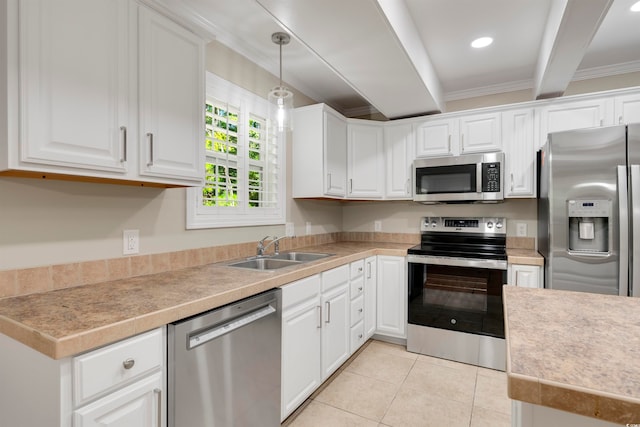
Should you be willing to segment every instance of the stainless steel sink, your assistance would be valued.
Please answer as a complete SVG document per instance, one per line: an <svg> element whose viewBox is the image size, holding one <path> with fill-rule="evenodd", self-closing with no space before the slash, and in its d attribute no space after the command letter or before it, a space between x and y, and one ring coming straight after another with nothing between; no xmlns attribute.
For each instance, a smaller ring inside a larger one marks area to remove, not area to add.
<svg viewBox="0 0 640 427"><path fill-rule="evenodd" d="M308 262L320 259L334 255L332 254L322 253L302 252L297 252L293 251L291 252L286 252L271 256L271 259L276 259L297 261L302 262Z"/></svg>
<svg viewBox="0 0 640 427"><path fill-rule="evenodd" d="M271 257L266 258L259 258L242 261L229 264L227 266L233 267L249 269L260 270L273 270L298 264L302 263L300 261L296 261L284 259L275 259Z"/></svg>

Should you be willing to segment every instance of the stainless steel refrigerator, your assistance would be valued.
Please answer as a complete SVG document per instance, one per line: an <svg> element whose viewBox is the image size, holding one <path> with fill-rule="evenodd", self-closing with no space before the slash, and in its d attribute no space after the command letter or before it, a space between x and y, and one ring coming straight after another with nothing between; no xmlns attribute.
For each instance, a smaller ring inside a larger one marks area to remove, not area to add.
<svg viewBox="0 0 640 427"><path fill-rule="evenodd" d="M545 260L544 282L546 288L620 295L640 296L640 124L625 125L551 133L539 154L538 247Z"/></svg>

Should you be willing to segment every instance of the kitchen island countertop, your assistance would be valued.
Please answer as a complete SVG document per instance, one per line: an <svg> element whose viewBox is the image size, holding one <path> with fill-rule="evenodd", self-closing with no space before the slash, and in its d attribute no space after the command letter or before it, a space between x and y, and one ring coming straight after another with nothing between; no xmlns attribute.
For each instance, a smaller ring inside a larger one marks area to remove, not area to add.
<svg viewBox="0 0 640 427"><path fill-rule="evenodd" d="M15 297L0 299L0 332L54 359L59 359L84 352L184 318L189 317L332 268L374 255L405 256L410 244L369 242L340 242L296 249L296 251L329 253L334 255L320 260L271 271L260 271L228 267L229 261L160 273Z"/></svg>
<svg viewBox="0 0 640 427"><path fill-rule="evenodd" d="M509 397L516 400L553 408L621 424L640 423L640 364L637 359L640 352L640 299L587 293L504 286L505 332L507 344L507 369Z"/></svg>

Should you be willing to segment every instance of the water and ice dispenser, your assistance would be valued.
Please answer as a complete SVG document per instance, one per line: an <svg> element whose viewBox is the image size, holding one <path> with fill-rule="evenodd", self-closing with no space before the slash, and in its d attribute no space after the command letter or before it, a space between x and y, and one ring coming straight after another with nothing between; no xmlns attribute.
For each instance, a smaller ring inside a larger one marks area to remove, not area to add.
<svg viewBox="0 0 640 427"><path fill-rule="evenodd" d="M598 255L604 255L610 253L609 225L611 220L611 213L612 205L610 200L568 200L567 205L568 210L569 232L568 248L569 252Z"/></svg>

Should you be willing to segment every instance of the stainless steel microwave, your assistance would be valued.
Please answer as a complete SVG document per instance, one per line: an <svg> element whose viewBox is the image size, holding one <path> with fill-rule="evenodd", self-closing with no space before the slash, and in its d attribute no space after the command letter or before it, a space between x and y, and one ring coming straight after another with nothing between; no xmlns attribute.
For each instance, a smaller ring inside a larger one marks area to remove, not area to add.
<svg viewBox="0 0 640 427"><path fill-rule="evenodd" d="M413 161L413 174L415 186L413 201L429 204L436 203L443 203L482 202L487 203L503 201L504 153L492 153L472 154L453 157L435 158L420 158Z"/></svg>

